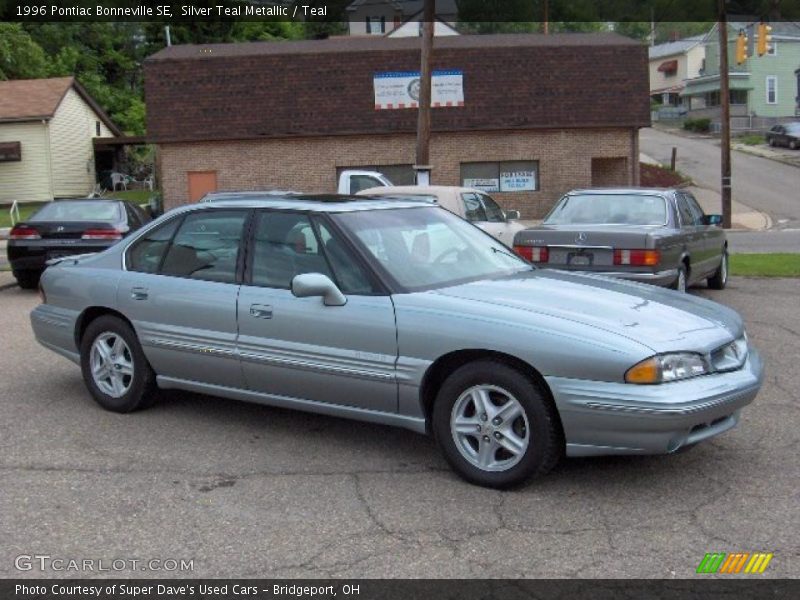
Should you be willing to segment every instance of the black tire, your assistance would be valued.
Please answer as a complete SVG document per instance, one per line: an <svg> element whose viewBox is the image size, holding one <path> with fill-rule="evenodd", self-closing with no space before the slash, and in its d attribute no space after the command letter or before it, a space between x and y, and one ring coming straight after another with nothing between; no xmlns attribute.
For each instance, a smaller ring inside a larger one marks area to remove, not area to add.
<svg viewBox="0 0 800 600"><path fill-rule="evenodd" d="M41 271L31 270L26 270L22 271L13 271L13 274L20 288L28 290L29 289L37 289L40 279Z"/></svg>
<svg viewBox="0 0 800 600"><path fill-rule="evenodd" d="M772 138L771 137L768 141L768 145L771 147L775 147L775 140Z"/></svg>
<svg viewBox="0 0 800 600"><path fill-rule="evenodd" d="M556 465L564 453L564 440L557 412L549 396L534 379L503 362L496 360L486 359L469 363L457 369L446 379L437 395L433 410L433 431L435 438L449 465L465 480L478 485L494 488L507 488L544 475ZM463 456L451 431L451 416L460 397L470 388L480 385L496 386L509 392L518 401L530 426L527 432L528 444L517 463L505 470L493 471L481 469Z"/></svg>
<svg viewBox="0 0 800 600"><path fill-rule="evenodd" d="M157 388L155 374L145 357L134 331L124 320L112 315L103 315L94 320L88 325L81 341L80 351L82 372L85 384L98 404L107 410L120 413L126 413L150 407L156 399ZM105 334L119 336L127 344L132 371L126 392L118 398L103 391L96 382L91 370L90 355L94 341Z"/></svg>
<svg viewBox="0 0 800 600"><path fill-rule="evenodd" d="M789 148L793 150L799 149L798 148L798 142L793 140L789 142Z"/></svg>
<svg viewBox="0 0 800 600"><path fill-rule="evenodd" d="M726 287L728 276L728 254L726 248L723 253L721 263L713 275L706 280L709 288L716 290L721 290Z"/></svg>
<svg viewBox="0 0 800 600"><path fill-rule="evenodd" d="M671 287L673 289L681 292L686 293L688 289L688 271L685 263L682 262L678 268L678 275L675 280ZM683 283L681 283L681 278L683 278Z"/></svg>

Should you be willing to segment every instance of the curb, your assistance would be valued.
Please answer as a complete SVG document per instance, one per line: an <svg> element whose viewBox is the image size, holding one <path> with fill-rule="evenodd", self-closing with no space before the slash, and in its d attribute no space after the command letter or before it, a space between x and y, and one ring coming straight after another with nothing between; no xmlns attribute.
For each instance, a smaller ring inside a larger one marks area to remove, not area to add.
<svg viewBox="0 0 800 600"><path fill-rule="evenodd" d="M800 162L797 162L777 156L770 156L752 150L745 145L736 144L732 146L732 149L748 155L762 158L798 168L800 168ZM800 157L800 152L798 154Z"/></svg>

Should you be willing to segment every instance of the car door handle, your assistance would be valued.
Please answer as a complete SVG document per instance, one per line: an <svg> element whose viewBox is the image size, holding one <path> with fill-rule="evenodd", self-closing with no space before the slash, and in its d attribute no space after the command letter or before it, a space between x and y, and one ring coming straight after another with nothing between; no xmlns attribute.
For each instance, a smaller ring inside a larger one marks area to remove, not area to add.
<svg viewBox="0 0 800 600"><path fill-rule="evenodd" d="M272 319L273 314L272 307L267 305L263 305L253 304L250 308L250 315L256 318Z"/></svg>
<svg viewBox="0 0 800 600"><path fill-rule="evenodd" d="M131 289L131 297L135 300L146 300L148 297L148 289L141 287L135 287Z"/></svg>

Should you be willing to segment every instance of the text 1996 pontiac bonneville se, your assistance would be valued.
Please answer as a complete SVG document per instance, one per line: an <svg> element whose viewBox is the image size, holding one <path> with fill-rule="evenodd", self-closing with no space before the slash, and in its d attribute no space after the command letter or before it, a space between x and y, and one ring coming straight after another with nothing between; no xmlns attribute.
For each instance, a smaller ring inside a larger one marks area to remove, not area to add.
<svg viewBox="0 0 800 600"><path fill-rule="evenodd" d="M547 472L561 456L669 453L733 428L743 407L754 399L762 383L762 364L735 311L703 299L645 285L533 267L479 229L443 209L420 202L344 196L267 197L178 208L100 255L66 258L46 269L41 283L43 302L30 314L35 335L41 344L81 365L86 385L97 402L106 409L124 413L148 406L159 388L174 388L432 432L449 464L467 480L492 487L509 486Z"/></svg>

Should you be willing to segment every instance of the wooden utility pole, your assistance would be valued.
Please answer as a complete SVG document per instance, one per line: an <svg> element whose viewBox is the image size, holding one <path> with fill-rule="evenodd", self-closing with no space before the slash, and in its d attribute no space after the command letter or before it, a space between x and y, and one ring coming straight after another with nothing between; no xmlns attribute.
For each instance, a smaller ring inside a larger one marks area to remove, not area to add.
<svg viewBox="0 0 800 600"><path fill-rule="evenodd" d="M431 120L432 57L435 11L435 0L424 0L423 13L423 25L421 45L421 60L416 155L416 163L414 167L416 174L416 181L418 185L430 185L430 176L431 170L429 150L430 142Z"/></svg>
<svg viewBox="0 0 800 600"><path fill-rule="evenodd" d="M542 32L545 36L549 34L549 0L544 0L543 9L543 21Z"/></svg>
<svg viewBox="0 0 800 600"><path fill-rule="evenodd" d="M720 62L720 91L721 113L721 191L723 228L730 229L732 222L732 196L731 173L730 128L730 102L729 79L728 36L726 9L725 4L726 0L718 0L718 31Z"/></svg>

